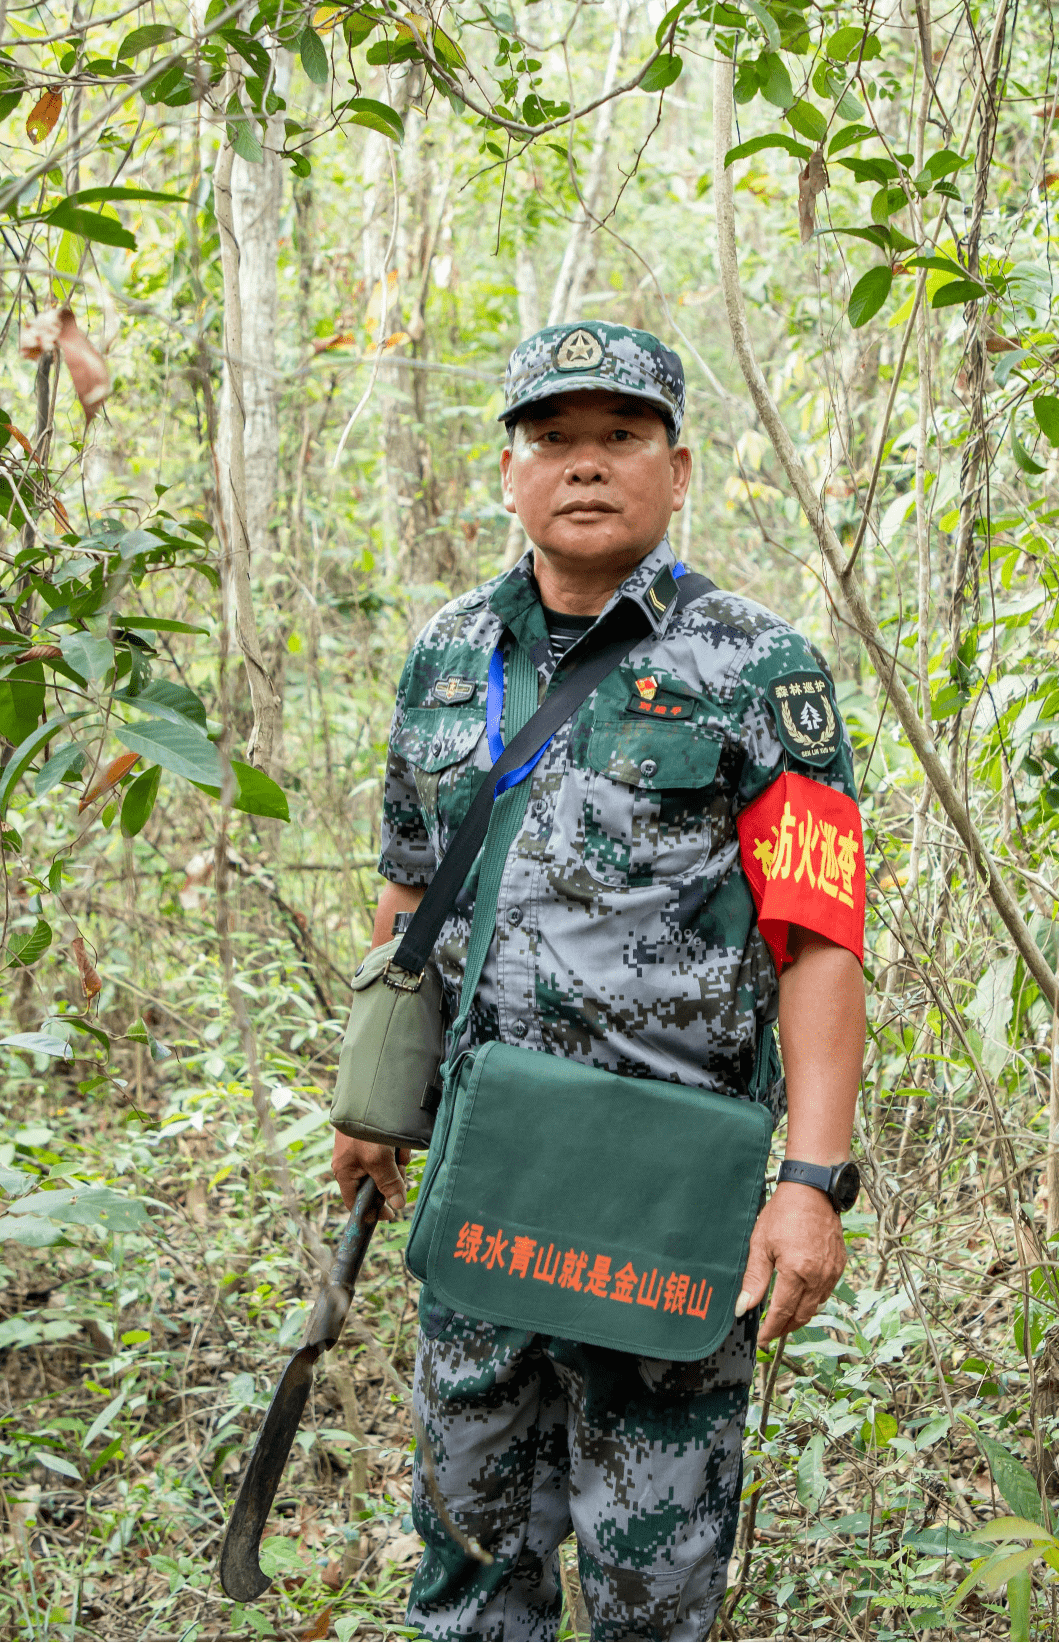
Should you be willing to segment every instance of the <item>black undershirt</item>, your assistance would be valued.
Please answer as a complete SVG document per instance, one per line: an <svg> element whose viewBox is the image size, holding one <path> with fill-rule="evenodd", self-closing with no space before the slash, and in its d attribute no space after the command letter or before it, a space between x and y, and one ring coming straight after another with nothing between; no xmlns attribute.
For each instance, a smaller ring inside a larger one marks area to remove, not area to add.
<svg viewBox="0 0 1059 1643"><path fill-rule="evenodd" d="M583 616L554 611L542 606L548 630L551 650L557 664L579 639L594 625L598 618L594 615Z"/></svg>

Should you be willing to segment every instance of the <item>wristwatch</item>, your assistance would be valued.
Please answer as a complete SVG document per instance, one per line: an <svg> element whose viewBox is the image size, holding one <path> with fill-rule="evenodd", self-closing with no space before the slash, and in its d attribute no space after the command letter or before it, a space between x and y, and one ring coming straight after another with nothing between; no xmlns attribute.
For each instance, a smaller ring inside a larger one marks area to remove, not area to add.
<svg viewBox="0 0 1059 1643"><path fill-rule="evenodd" d="M856 1163L850 1160L832 1167L785 1159L780 1166L776 1182L794 1182L815 1187L827 1196L836 1212L840 1214L851 1209L857 1198L860 1188L860 1173Z"/></svg>

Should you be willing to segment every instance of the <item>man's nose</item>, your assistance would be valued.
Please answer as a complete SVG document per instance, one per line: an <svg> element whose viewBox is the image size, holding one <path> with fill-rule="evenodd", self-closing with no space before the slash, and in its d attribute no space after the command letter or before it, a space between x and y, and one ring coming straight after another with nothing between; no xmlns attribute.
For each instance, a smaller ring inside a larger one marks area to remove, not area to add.
<svg viewBox="0 0 1059 1643"><path fill-rule="evenodd" d="M604 453L595 442L585 442L577 447L571 454L566 470L568 482L583 484L605 483L610 475Z"/></svg>

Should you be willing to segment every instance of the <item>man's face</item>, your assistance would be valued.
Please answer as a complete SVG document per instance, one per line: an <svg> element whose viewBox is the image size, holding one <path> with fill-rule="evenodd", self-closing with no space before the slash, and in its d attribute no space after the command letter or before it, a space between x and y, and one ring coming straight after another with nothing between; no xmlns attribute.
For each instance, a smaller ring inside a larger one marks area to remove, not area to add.
<svg viewBox="0 0 1059 1643"><path fill-rule="evenodd" d="M532 407L516 426L512 446L500 454L505 508L518 516L532 542L550 559L597 569L608 563L632 567L663 538L673 512L682 508L690 476L691 456L686 446L670 450L662 417L642 401L606 391L578 390L542 403L540 415Z"/></svg>

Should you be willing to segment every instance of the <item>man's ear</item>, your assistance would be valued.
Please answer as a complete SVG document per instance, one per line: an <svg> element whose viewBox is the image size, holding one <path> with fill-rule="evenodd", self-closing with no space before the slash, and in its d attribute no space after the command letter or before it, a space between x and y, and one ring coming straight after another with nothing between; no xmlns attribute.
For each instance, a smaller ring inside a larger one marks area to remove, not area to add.
<svg viewBox="0 0 1059 1643"><path fill-rule="evenodd" d="M670 452L671 468L673 479L673 511L678 511L683 508L690 482L692 467L692 458L690 450L687 446L678 446Z"/></svg>
<svg viewBox="0 0 1059 1643"><path fill-rule="evenodd" d="M510 447L505 445L500 454L500 470L502 486L502 497L505 509L512 514L516 513L516 508L511 470L512 464L512 451Z"/></svg>

